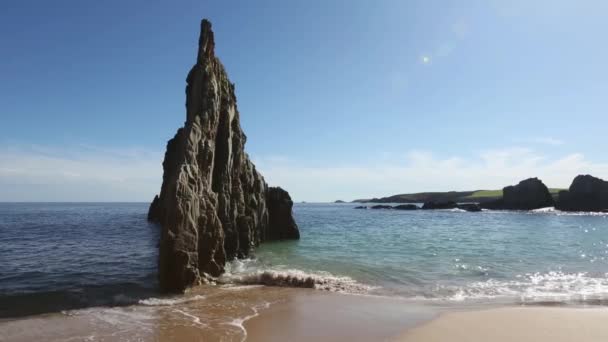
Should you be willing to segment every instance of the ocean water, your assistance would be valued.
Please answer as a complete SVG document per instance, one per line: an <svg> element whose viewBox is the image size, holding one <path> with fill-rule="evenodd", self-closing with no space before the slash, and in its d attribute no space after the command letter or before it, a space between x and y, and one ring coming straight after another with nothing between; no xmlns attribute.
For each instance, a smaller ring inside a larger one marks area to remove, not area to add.
<svg viewBox="0 0 608 342"><path fill-rule="evenodd" d="M608 300L608 214L566 214L548 208L531 212L508 212L488 211L473 213L456 210L421 211L355 210L353 204L295 204L294 212L301 231L301 240L262 244L251 259L235 261L228 265L228 272L219 279L219 288L261 284L288 286L313 286L320 290L396 297L415 301L435 303L523 302L604 303ZM121 305L160 306L178 302L183 299L159 297L156 278L159 227L146 221L148 203L0 203L0 318L100 306L110 307Z"/></svg>
<svg viewBox="0 0 608 342"><path fill-rule="evenodd" d="M297 278L312 276L320 289L349 292L374 294L445 303L489 302L516 303L552 302L580 304L603 303L608 299L608 214L566 213L547 208L530 212L500 211L467 212L460 210L405 211L389 210L354 210L354 204L296 204L294 210L302 235L301 240L264 244L257 250L255 259L233 262L226 277L241 281L249 279L278 277L279 281L290 275Z"/></svg>
<svg viewBox="0 0 608 342"><path fill-rule="evenodd" d="M0 203L0 304L0 318L93 306L130 304L157 294L157 268L159 228L146 220L148 203Z"/></svg>

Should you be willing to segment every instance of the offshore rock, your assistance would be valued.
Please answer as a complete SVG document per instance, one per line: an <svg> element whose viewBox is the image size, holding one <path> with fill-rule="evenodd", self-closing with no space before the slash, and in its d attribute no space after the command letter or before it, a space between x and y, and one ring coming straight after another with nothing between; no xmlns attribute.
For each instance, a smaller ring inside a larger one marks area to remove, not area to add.
<svg viewBox="0 0 608 342"><path fill-rule="evenodd" d="M393 207L389 205L375 205L370 207L372 209L393 209Z"/></svg>
<svg viewBox="0 0 608 342"><path fill-rule="evenodd" d="M443 209L454 209L458 207L457 203L453 201L439 202L429 201L431 202L425 202L422 207L422 209L426 210Z"/></svg>
<svg viewBox="0 0 608 342"><path fill-rule="evenodd" d="M457 208L463 210L470 212L478 212L482 211L482 209L480 205L476 203L465 203L461 204L458 204Z"/></svg>
<svg viewBox="0 0 608 342"><path fill-rule="evenodd" d="M554 200L547 187L542 181L537 178L530 178L520 182L516 185L503 188L503 198L495 201L481 204L481 208L501 210L531 210L554 206L555 204Z"/></svg>
<svg viewBox="0 0 608 342"><path fill-rule="evenodd" d="M261 242L276 238L299 238L299 232L291 214L291 200L285 191L277 200L243 149L247 138L241 129L234 88L227 75L223 65L214 53L214 35L209 21L202 20L197 60L187 76L186 99L186 122L168 143L163 164L163 181L160 193L151 203L148 219L161 225L159 260L159 285L163 292L183 292L187 287L200 283L207 275L215 277L223 273L226 261L238 257L245 257ZM269 210L268 196L273 210Z"/></svg>
<svg viewBox="0 0 608 342"><path fill-rule="evenodd" d="M598 212L608 210L608 182L596 177L589 175L578 175L573 181L568 191L560 191L556 205L556 209L564 211L594 211Z"/></svg>
<svg viewBox="0 0 608 342"><path fill-rule="evenodd" d="M419 209L417 205L413 204L401 204L403 205L398 205L393 207L393 209L398 210L417 210Z"/></svg>
<svg viewBox="0 0 608 342"><path fill-rule="evenodd" d="M274 240L299 239L300 235L298 227L293 217L292 212L293 202L288 192L279 187L270 187L266 194L266 199L269 216L269 226L264 237L264 240Z"/></svg>

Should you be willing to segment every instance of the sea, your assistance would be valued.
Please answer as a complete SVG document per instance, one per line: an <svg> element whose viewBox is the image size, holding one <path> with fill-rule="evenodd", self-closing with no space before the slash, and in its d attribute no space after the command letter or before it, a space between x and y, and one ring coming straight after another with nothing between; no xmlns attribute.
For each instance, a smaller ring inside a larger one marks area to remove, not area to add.
<svg viewBox="0 0 608 342"><path fill-rule="evenodd" d="M210 329L223 325L228 331L222 336L243 336L243 323L271 304L267 299L247 302L245 292L253 288L310 287L322 292L393 298L418 305L436 306L499 305L509 304L608 305L608 213L566 213L547 208L527 212L509 211L418 210L414 211L354 209L360 203L295 203L294 214L301 231L301 240L263 243L249 259L230 261L226 273L214 284L182 296L165 297L159 294L157 276L159 227L146 221L148 203L0 203L0 340L31 340L41 337L28 329L34 318L38 327L45 327L45 339L53 340L53 328L57 330L56 340L66 340L66 329L59 330L57 322L76 320L67 334L96 341L95 329L119 335L126 324L143 332L157 321L160 314L183 318L190 328ZM145 338L131 333L129 337Z"/></svg>

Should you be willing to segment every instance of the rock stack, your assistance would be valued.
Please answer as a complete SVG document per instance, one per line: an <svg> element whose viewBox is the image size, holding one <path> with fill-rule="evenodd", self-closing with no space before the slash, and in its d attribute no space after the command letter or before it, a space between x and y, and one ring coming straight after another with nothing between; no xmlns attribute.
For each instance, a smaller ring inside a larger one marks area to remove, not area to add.
<svg viewBox="0 0 608 342"><path fill-rule="evenodd" d="M556 205L556 209L564 211L608 211L608 182L590 175L580 175L575 178L567 191L560 191Z"/></svg>
<svg viewBox="0 0 608 342"><path fill-rule="evenodd" d="M481 204L482 208L493 209L516 210L530 210L554 206L554 201L547 187L542 181L537 178L530 178L520 182L516 185L503 188L503 198L495 201Z"/></svg>
<svg viewBox="0 0 608 342"><path fill-rule="evenodd" d="M215 277L223 273L226 261L239 257L246 257L260 242L278 239L299 239L298 228L292 216L292 202L288 193L280 188L269 188L244 150L246 137L241 128L234 85L229 79L223 65L214 53L215 42L210 21L202 20L197 60L187 76L186 99L186 123L167 144L163 165L164 174L160 195L155 197L150 207L148 219L161 225L159 276L161 290L168 292L183 292L187 287L198 284L207 276Z"/></svg>

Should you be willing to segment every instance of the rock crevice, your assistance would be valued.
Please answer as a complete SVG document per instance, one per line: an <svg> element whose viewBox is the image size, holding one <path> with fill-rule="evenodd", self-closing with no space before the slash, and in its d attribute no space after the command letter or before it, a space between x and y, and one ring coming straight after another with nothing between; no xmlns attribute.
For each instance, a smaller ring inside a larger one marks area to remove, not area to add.
<svg viewBox="0 0 608 342"><path fill-rule="evenodd" d="M186 99L186 122L168 143L163 163L163 180L160 195L155 197L150 207L148 219L161 225L159 276L161 290L168 292L180 292L202 280L206 275L218 276L223 272L226 261L238 257L246 257L260 242L276 239L299 239L299 231L292 215L292 203L288 193L269 188L245 152L246 137L241 128L234 87L229 80L224 67L214 53L215 41L210 21L202 20L197 61L187 76Z"/></svg>

